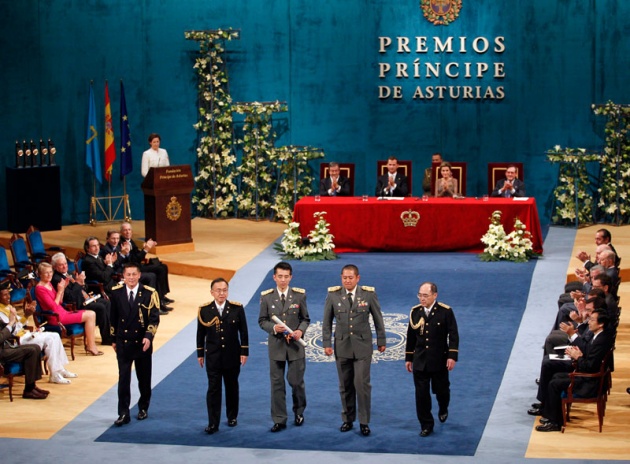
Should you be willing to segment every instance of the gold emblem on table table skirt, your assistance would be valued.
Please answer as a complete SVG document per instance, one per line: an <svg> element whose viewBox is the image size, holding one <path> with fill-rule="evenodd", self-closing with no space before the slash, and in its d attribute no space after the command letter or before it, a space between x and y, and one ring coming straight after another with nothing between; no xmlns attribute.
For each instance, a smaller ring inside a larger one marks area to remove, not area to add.
<svg viewBox="0 0 630 464"><path fill-rule="evenodd" d="M420 214L417 211L409 210L402 213L401 213L400 217L405 227L416 227L418 222L420 218Z"/></svg>
<svg viewBox="0 0 630 464"><path fill-rule="evenodd" d="M168 219L172 221L176 221L180 218L182 211L182 205L180 204L175 196L173 196L170 201L166 208L166 214Z"/></svg>

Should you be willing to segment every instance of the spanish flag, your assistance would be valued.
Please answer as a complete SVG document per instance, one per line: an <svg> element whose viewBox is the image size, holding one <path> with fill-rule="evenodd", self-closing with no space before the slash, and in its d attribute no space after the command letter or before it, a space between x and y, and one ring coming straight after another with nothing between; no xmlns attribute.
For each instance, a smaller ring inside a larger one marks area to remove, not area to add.
<svg viewBox="0 0 630 464"><path fill-rule="evenodd" d="M105 84L105 177L107 181L111 182L113 168L113 164L116 158L116 154L114 142L114 134L113 130L111 108L107 81Z"/></svg>

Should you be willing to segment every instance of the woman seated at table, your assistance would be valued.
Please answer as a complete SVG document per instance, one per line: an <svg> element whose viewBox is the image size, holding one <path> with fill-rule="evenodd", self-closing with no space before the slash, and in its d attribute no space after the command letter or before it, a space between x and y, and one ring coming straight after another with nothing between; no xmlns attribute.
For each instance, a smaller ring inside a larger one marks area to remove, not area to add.
<svg viewBox="0 0 630 464"><path fill-rule="evenodd" d="M450 163L444 161L440 166L440 172L441 176L436 181L436 186L435 197L451 197L459 195L458 185L458 181L453 176Z"/></svg>
<svg viewBox="0 0 630 464"><path fill-rule="evenodd" d="M35 294L37 299L43 310L55 312L59 315L59 322L65 325L70 324L84 323L87 349L87 353L96 356L103 355L103 352L99 351L95 343L95 323L96 319L95 312L90 310L81 310L74 312L67 311L62 305L64 290L67 284L67 280L62 279L57 286L58 291L55 291L51 283L53 272L52 266L49 263L43 262L38 265L38 272L40 280L35 288Z"/></svg>

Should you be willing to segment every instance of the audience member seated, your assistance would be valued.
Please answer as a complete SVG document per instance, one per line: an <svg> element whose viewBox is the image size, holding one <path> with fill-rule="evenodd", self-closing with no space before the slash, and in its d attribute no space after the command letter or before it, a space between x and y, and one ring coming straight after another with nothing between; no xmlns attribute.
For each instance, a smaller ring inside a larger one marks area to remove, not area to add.
<svg viewBox="0 0 630 464"><path fill-rule="evenodd" d="M25 379L25 385L22 397L26 399L43 399L47 398L49 391L41 389L36 385L36 381L41 379L42 375L41 362L41 351L39 346L33 344L25 345L18 345L11 342L13 338L12 332L17 321L16 315L10 312L8 324L0 320L0 363L13 362L22 363L24 367Z"/></svg>
<svg viewBox="0 0 630 464"><path fill-rule="evenodd" d="M451 164L447 162L443 162L440 166L440 172L441 176L436 182L436 188L435 197L449 197L458 196L459 192L458 181L453 176L451 168Z"/></svg>
<svg viewBox="0 0 630 464"><path fill-rule="evenodd" d="M388 158L387 167L388 173L382 176L379 176L377 180L376 193L376 197L405 197L408 193L408 184L407 177L399 173L398 172L398 161L395 156L391 156Z"/></svg>
<svg viewBox="0 0 630 464"><path fill-rule="evenodd" d="M103 352L99 351L95 343L95 323L96 317L94 311L88 310L80 310L73 312L68 311L61 305L67 282L65 279L60 280L57 287L58 291L54 289L51 282L53 275L53 271L52 266L48 263L43 262L38 265L38 272L40 280L35 288L35 294L38 302L43 310L55 312L59 315L59 322L64 325L69 324L84 323L87 349L87 353L96 356L103 355Z"/></svg>
<svg viewBox="0 0 630 464"><path fill-rule="evenodd" d="M133 232L131 224L127 222L122 222L120 233L121 239L121 246L128 242L130 244L129 261L140 265L140 270L142 275L141 282L145 285L155 289L160 297L160 306L161 314L165 314L174 309L170 305L175 302L167 296L170 291L168 266L160 261L158 257L150 258L146 264L145 259L148 252L156 246L157 242L149 238L140 249L133 239Z"/></svg>
<svg viewBox="0 0 630 464"><path fill-rule="evenodd" d="M598 229L595 235L595 239L596 247L598 248L602 245L607 245L615 254L615 266L619 267L620 262L620 258L617 254L615 249L611 242L612 238L610 231L606 229ZM580 251L575 257L584 263L584 267L588 270L592 266L598 263L596 262L591 261L591 256L584 251Z"/></svg>
<svg viewBox="0 0 630 464"><path fill-rule="evenodd" d="M338 162L331 162L329 165L329 176L320 180L320 189L319 191L321 196L350 196L350 184L349 179L341 176Z"/></svg>
<svg viewBox="0 0 630 464"><path fill-rule="evenodd" d="M432 165L427 168L425 170L422 184L424 195L431 196L432 194L431 190L432 176L432 166L435 163L443 163L442 155L439 153L433 153L432 158Z"/></svg>
<svg viewBox="0 0 630 464"><path fill-rule="evenodd" d="M539 395L540 404L528 411L529 414L542 416L540 425L536 427L537 431L543 432L560 431L563 421L561 404L563 392L567 389L570 383L569 372L573 371L572 367L558 367L547 372L544 383L542 369L540 382ZM568 347L565 352L576 364L576 371L584 373L595 373L599 371L602 361L614 345L614 333L607 329L610 321L604 311L594 310L589 318L589 330L592 334L592 339L582 347L573 345ZM578 378L575 382L574 393L579 396L586 397L594 396L597 392L598 384L598 379ZM555 360L556 364L565 365L570 363Z"/></svg>
<svg viewBox="0 0 630 464"><path fill-rule="evenodd" d="M33 344L38 346L46 355L46 361L48 368L50 382L61 384L70 384L69 378L75 378L77 375L66 370L65 367L69 362L59 334L53 332L35 331L28 331L25 327L28 318L34 314L36 305L36 301L24 306L24 317L21 321L18 317L16 309L10 303L10 286L8 282L0 287L0 321L10 327L11 333L15 338L19 339L19 345ZM16 321L10 325L11 319Z"/></svg>
<svg viewBox="0 0 630 464"><path fill-rule="evenodd" d="M131 246L129 242L120 243L120 233L118 230L110 229L107 233L106 243L100 248L99 255L103 260L108 255L112 255L112 262L114 270L118 274L122 274L122 268L125 263L129 261Z"/></svg>
<svg viewBox="0 0 630 464"><path fill-rule="evenodd" d="M82 270L85 274L87 281L97 282L102 283L108 294L112 289L119 281L115 278L119 275L115 272L114 265L116 257L115 253L106 254L102 259L100 255L100 244L98 238L91 236L84 241L84 250L86 254L82 264Z"/></svg>
<svg viewBox="0 0 630 464"><path fill-rule="evenodd" d="M63 253L58 253L52 256L51 261L54 271L53 277L51 283L57 292L60 280L66 280L66 285L63 295L63 304L71 304L78 309L88 309L94 311L96 315L96 324L101 335L101 345L112 345L110 318L111 305L108 298L102 296L99 298L92 295L88 294L88 288L85 282L85 272L79 273L75 272L74 276L68 273L68 265L66 257Z"/></svg>
<svg viewBox="0 0 630 464"><path fill-rule="evenodd" d="M505 172L506 178L498 181L492 193L492 197L504 197L508 198L515 197L525 197L525 186L523 182L516 177L517 173L517 168L513 165L509 165Z"/></svg>

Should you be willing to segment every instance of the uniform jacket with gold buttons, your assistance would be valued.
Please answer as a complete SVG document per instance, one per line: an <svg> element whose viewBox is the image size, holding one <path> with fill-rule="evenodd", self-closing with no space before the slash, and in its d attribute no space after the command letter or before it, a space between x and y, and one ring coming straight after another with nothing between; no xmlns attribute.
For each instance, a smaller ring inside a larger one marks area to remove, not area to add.
<svg viewBox="0 0 630 464"><path fill-rule="evenodd" d="M330 287L325 304L322 326L323 344L324 348L332 347L332 324L334 319L336 323L334 335L335 357L340 358L357 359L371 357L374 349L372 331L370 325L370 315L373 320L377 337L377 346L386 346L386 334L380 304L373 287L357 286L352 306L348 300L346 290L341 287Z"/></svg>
<svg viewBox="0 0 630 464"><path fill-rule="evenodd" d="M458 360L458 350L459 340L457 324L453 311L449 306L436 301L427 317L421 305L414 306L410 313L410 323L408 327L405 360L413 363L413 370L433 372L446 369L447 359Z"/></svg>
<svg viewBox="0 0 630 464"><path fill-rule="evenodd" d="M305 357L304 347L298 342L292 339L288 344L282 332L274 334L274 327L276 323L271 319L274 315L285 323L292 331L301 330L304 335L310 322L306 301L306 292L302 289L293 287L287 289L285 301L283 306L278 289L272 289L261 292L259 317L258 322L260 327L269 334L268 343L269 359L279 361L300 359Z"/></svg>
<svg viewBox="0 0 630 464"><path fill-rule="evenodd" d="M117 353L121 349L125 351L142 350L142 342L145 337L151 341L151 345L147 353L151 353L153 348L153 342L160 320L159 312L160 308L160 299L158 293L152 288L139 283L133 306L129 306L128 290L126 285L120 284L113 288L111 295L111 334L116 344Z"/></svg>
<svg viewBox="0 0 630 464"><path fill-rule="evenodd" d="M240 356L249 356L248 331L244 308L242 304L232 301L226 301L221 317L214 301L199 307L197 331L197 358L205 357L206 369L217 368L228 368L240 366Z"/></svg>

